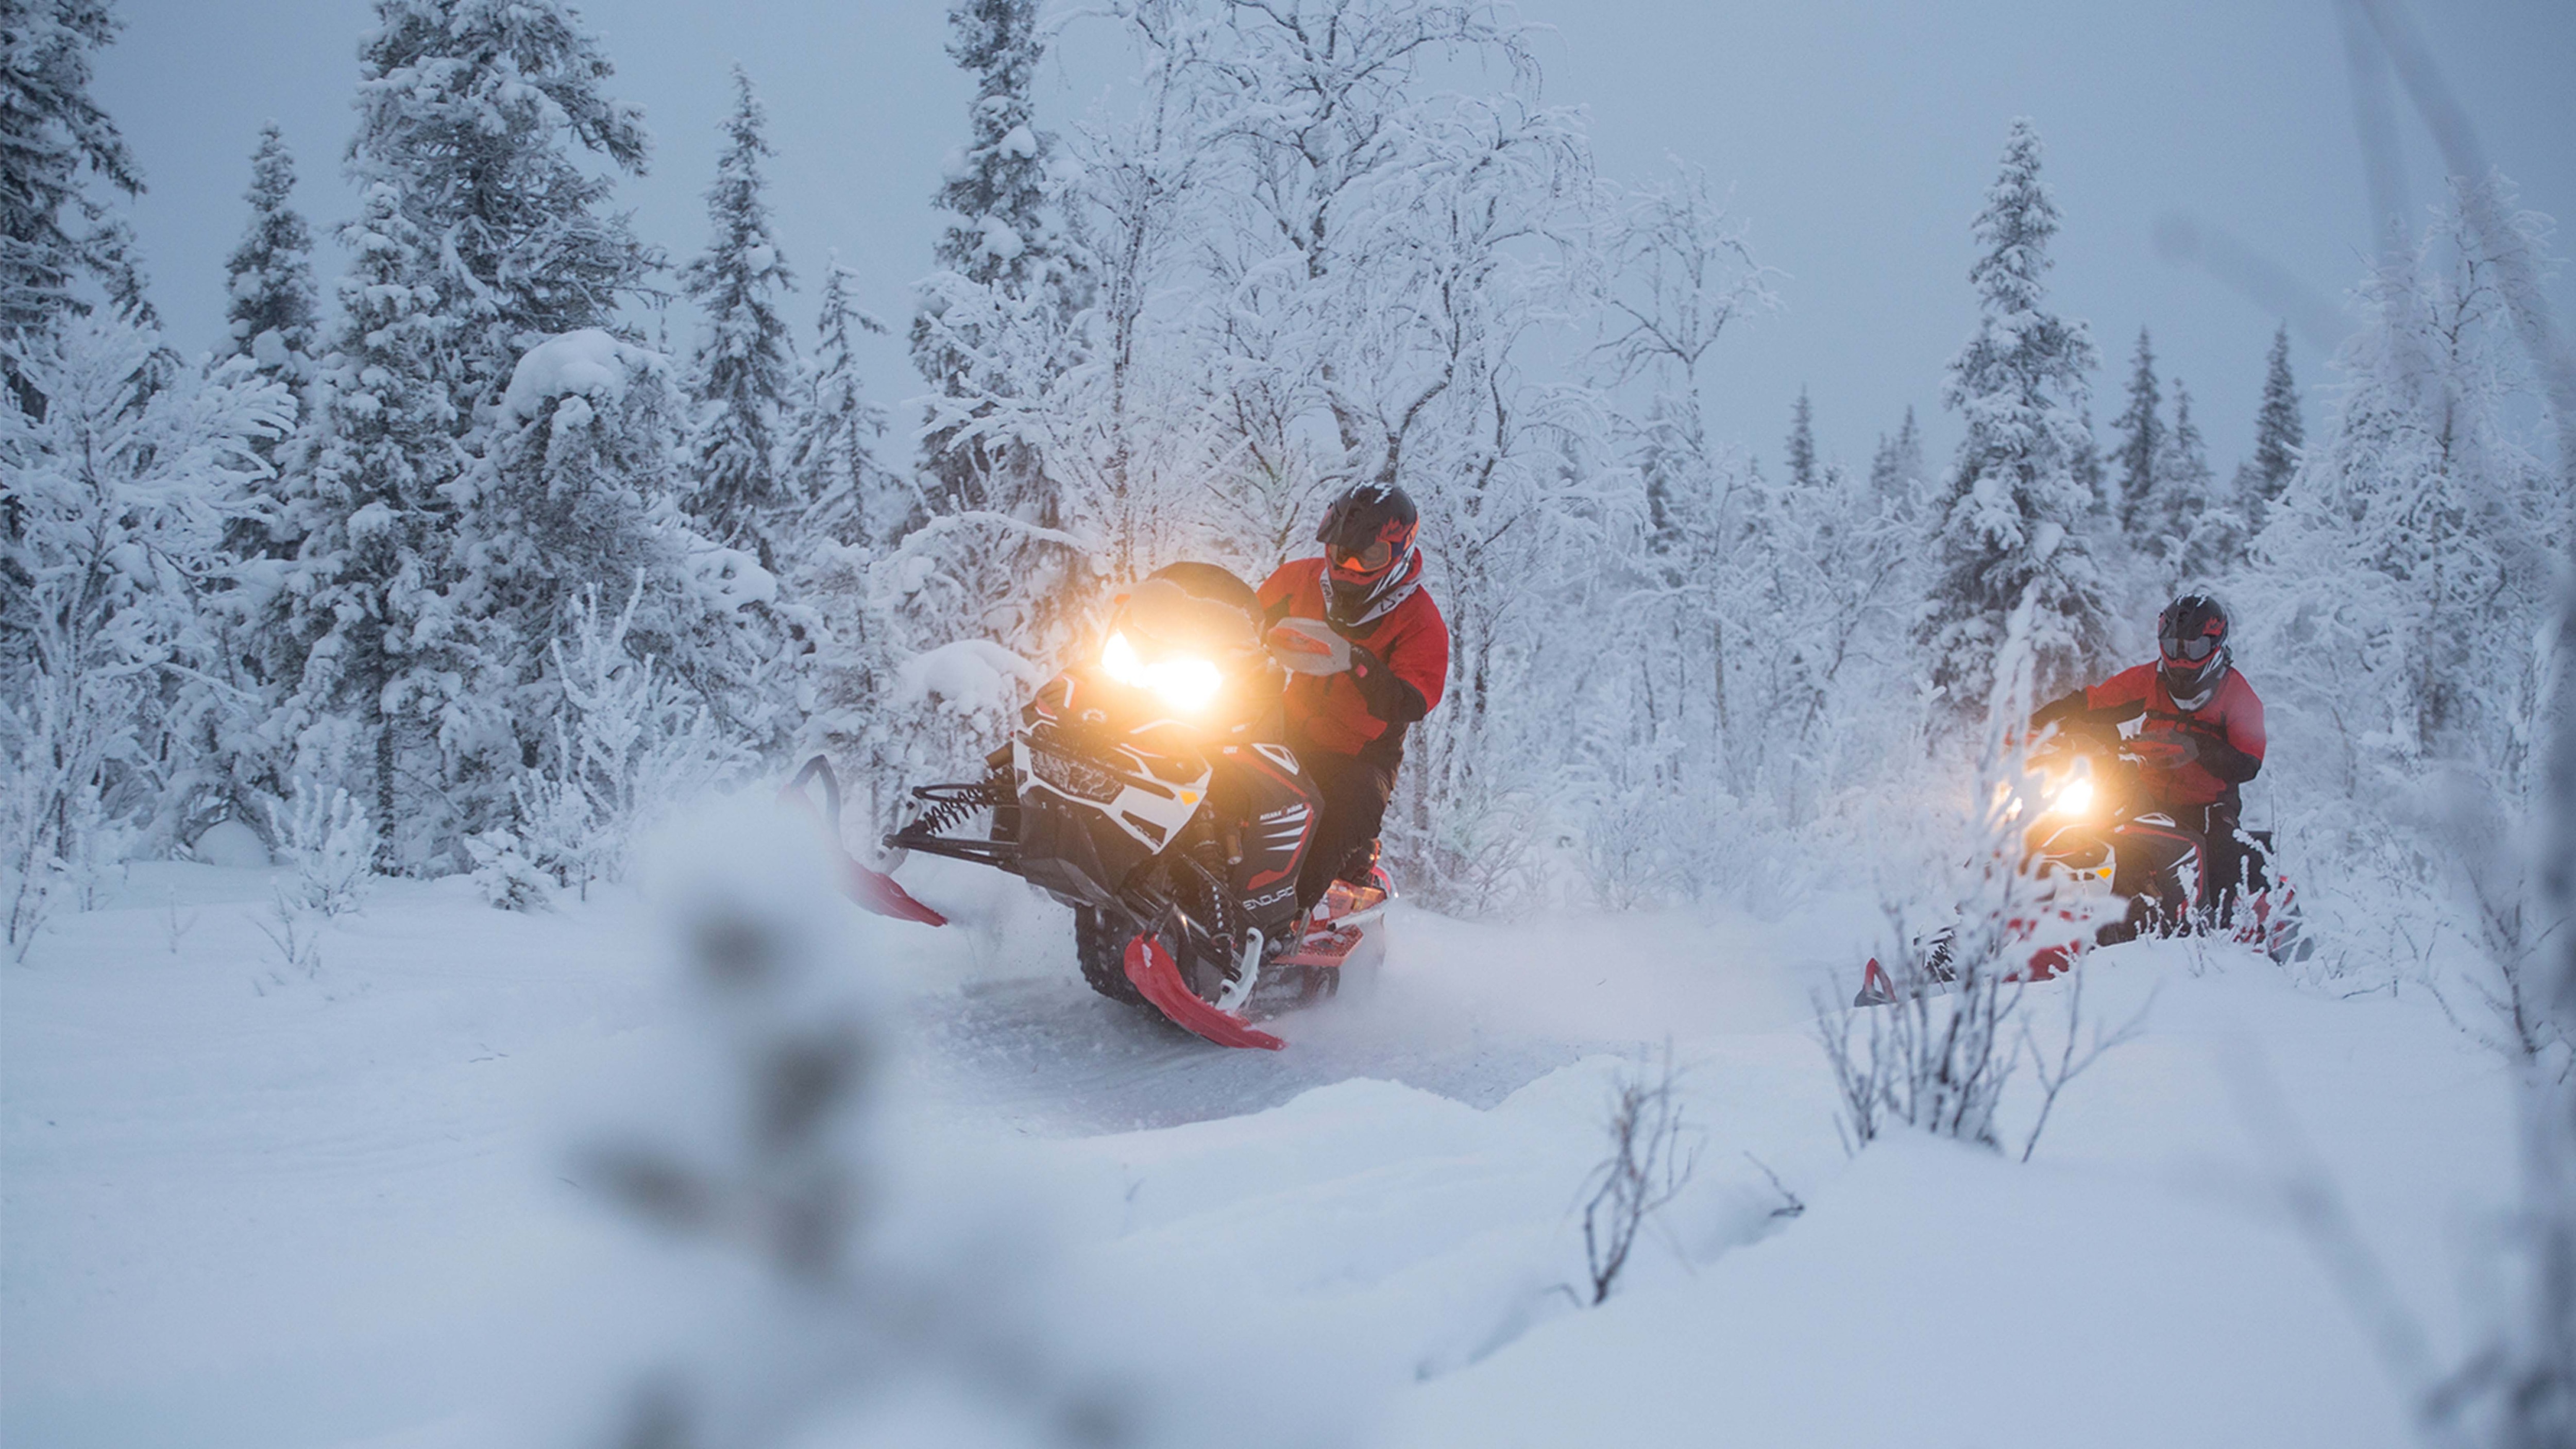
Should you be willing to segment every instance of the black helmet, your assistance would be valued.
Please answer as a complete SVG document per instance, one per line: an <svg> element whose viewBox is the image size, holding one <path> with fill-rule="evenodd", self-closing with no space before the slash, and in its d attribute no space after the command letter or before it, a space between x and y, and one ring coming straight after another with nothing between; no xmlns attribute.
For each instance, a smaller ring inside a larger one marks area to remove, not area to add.
<svg viewBox="0 0 2576 1449"><path fill-rule="evenodd" d="M2223 604L2212 595L2186 594L2175 599L2158 617L2157 630L2162 681L2177 707L2188 712L2206 704L2229 670L2232 655L2228 645L2231 621Z"/></svg>
<svg viewBox="0 0 2576 1449"><path fill-rule="evenodd" d="M1402 489L1391 484L1365 483L1346 488L1330 505L1315 536L1325 546L1327 611L1330 621L1347 627L1365 623L1400 603L1422 571L1416 543L1420 519L1417 507Z"/></svg>

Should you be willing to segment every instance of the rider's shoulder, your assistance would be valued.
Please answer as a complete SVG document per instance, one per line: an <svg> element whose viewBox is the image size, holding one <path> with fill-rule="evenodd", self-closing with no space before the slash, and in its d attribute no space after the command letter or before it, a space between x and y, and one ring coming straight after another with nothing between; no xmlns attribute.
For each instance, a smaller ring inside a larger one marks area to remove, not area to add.
<svg viewBox="0 0 2576 1449"><path fill-rule="evenodd" d="M1311 584L1320 590L1325 565L1321 555L1307 558L1291 559L1281 564L1256 591L1265 605L1293 595L1303 586Z"/></svg>
<svg viewBox="0 0 2576 1449"><path fill-rule="evenodd" d="M2146 698L2156 682L2156 666L2152 663L2133 666L2113 674L2087 691L2092 704L2114 703Z"/></svg>

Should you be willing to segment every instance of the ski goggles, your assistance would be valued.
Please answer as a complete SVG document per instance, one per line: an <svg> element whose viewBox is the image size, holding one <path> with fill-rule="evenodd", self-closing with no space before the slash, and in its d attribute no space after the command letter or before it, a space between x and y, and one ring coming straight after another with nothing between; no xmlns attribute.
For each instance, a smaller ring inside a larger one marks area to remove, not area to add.
<svg viewBox="0 0 2576 1449"><path fill-rule="evenodd" d="M1335 569L1363 576L1376 574L1386 569L1393 560L1395 546L1392 541L1380 537L1357 549L1329 544L1326 551L1329 560Z"/></svg>
<svg viewBox="0 0 2576 1449"><path fill-rule="evenodd" d="M2179 663L2198 663L2204 661L2218 648L2221 641L2215 636L2205 634L2188 638L2181 638L2171 635L2160 636L2161 653L2167 661Z"/></svg>

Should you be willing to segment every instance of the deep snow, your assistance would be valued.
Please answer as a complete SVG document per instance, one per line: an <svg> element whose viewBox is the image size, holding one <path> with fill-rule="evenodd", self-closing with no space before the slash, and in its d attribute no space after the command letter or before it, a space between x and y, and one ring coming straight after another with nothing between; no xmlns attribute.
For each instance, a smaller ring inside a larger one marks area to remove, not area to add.
<svg viewBox="0 0 2576 1449"><path fill-rule="evenodd" d="M1149 1442L1561 1445L1582 1443L2393 1444L2409 1436L2371 1325L2284 1208L2286 1187L2329 1191L2443 1359L2466 1342L2513 1182L2508 1077L2415 983L2301 982L2240 953L2148 944L2098 956L2086 1005L2110 1020L2148 1004L2149 1032L2070 1087L2030 1165L1913 1138L1844 1157L1810 1003L1865 943L1871 912L1851 900L1816 900L1778 923L1686 913L1479 925L1400 909L1380 989L1288 1023L1286 1053L1220 1053L1088 995L1073 977L1062 913L1004 884L920 862L905 877L961 923L946 931L849 918L900 1002L899 1163L963 1151L1008 1190L969 1205L1052 1266L1040 1315L1082 1364L1149 1388L1136 1429ZM597 1382L568 1370L583 1323L686 1323L687 1303L651 1303L654 1247L575 1181L570 1149L685 1032L654 933L654 903L622 891L532 917L486 909L466 881L380 884L365 910L326 929L314 975L283 971L261 931L273 871L137 864L109 908L63 918L23 967L0 971L0 1412L9 1445L432 1446L511 1442ZM1700 1167L1607 1307L1578 1311L1565 1288L1583 1273L1576 1207L1612 1074L1669 1039L1682 1063ZM926 1389L851 1405L797 1442L971 1443L979 1409Z"/></svg>

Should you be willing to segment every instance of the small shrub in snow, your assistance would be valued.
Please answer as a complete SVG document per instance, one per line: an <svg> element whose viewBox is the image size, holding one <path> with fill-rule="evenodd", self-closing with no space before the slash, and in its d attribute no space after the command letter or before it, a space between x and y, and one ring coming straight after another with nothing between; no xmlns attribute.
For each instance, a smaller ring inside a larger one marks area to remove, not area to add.
<svg viewBox="0 0 2576 1449"><path fill-rule="evenodd" d="M494 908L525 912L551 908L554 881L525 854L515 833L499 827L465 838L465 845L474 862L473 880L482 898Z"/></svg>
<svg viewBox="0 0 2576 1449"><path fill-rule="evenodd" d="M319 975L322 963L319 939L319 922L314 911L280 889L272 893L270 908L263 917L254 917L254 924L273 947L279 968L272 979L281 984L291 975L311 979Z"/></svg>
<svg viewBox="0 0 2576 1449"><path fill-rule="evenodd" d="M548 647L563 704L542 764L514 789L520 825L510 846L535 870L586 899L590 882L623 875L630 841L669 808L718 785L754 764L753 753L729 735L693 691L655 658L631 651L629 635L646 592L639 581L618 616L604 617L594 588L571 605L571 627Z"/></svg>
<svg viewBox="0 0 2576 1449"><path fill-rule="evenodd" d="M1686 1188L1697 1165L1696 1139L1686 1123L1676 1089L1678 1078L1668 1043L1653 1074L1626 1068L1616 1077L1605 1127L1610 1151L1589 1177L1583 1216L1583 1236L1587 1257L1589 1304L1605 1302L1623 1271L1645 1222Z"/></svg>
<svg viewBox="0 0 2576 1449"><path fill-rule="evenodd" d="M297 871L296 899L304 906L335 918L358 910L373 880L371 861L376 839L374 826L361 804L344 789L329 789L308 783L285 806L270 805L272 836Z"/></svg>

